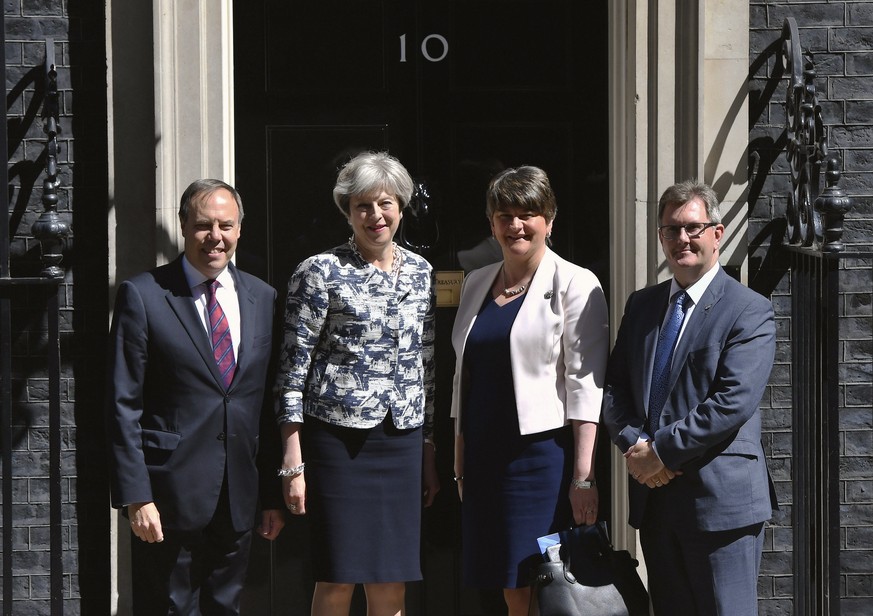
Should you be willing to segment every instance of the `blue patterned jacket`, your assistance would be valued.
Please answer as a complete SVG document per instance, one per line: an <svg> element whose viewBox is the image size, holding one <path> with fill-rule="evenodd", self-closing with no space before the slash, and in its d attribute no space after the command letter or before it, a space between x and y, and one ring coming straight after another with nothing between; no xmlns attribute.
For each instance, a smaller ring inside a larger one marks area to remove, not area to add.
<svg viewBox="0 0 873 616"><path fill-rule="evenodd" d="M424 258L397 246L402 258L396 288L389 274L366 262L349 245L345 244L302 261L289 281L278 383L277 423L302 422L304 413L335 425L367 429L381 423L389 411L396 427L403 429L423 426L423 437L431 437L433 428L435 287L432 268Z"/></svg>

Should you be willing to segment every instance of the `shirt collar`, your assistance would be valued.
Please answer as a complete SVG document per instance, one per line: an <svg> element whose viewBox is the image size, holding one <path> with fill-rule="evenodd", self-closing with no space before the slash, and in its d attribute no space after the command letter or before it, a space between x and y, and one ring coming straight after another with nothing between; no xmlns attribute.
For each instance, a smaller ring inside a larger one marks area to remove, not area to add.
<svg viewBox="0 0 873 616"><path fill-rule="evenodd" d="M182 262L182 267L188 286L193 291L197 286L202 285L209 279L205 276L190 263L186 256L183 255ZM225 267L215 279L218 280L221 286L233 290L235 287L233 277L230 273L229 268Z"/></svg>
<svg viewBox="0 0 873 616"><path fill-rule="evenodd" d="M716 263L714 267L710 268L700 279L688 287L684 289L678 284L675 278L672 279L670 293L671 300L676 293L683 290L687 292L688 296L695 305L697 305L708 287L714 279L720 268L720 264Z"/></svg>

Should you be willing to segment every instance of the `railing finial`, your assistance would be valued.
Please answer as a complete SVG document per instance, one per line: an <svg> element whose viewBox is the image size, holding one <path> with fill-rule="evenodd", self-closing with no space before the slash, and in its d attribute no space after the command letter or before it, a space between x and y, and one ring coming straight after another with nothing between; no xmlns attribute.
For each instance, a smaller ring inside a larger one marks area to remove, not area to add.
<svg viewBox="0 0 873 616"><path fill-rule="evenodd" d="M40 243L43 268L40 274L46 278L60 279L65 275L61 267L63 241L69 233L69 227L57 213L58 197L57 190L60 184L58 177L58 145L57 136L60 131L57 83L57 73L54 55L54 40L46 37L45 84L45 98L42 115L44 119L44 131L47 135L46 150L46 177L43 183L42 203L44 210L31 227L32 234Z"/></svg>
<svg viewBox="0 0 873 616"><path fill-rule="evenodd" d="M845 215L853 206L853 200L849 197L837 185L841 177L840 162L836 156L829 156L827 163L827 170L825 176L826 187L815 201L814 205L816 212L820 213L823 221L823 242L820 247L822 252L840 252L844 250L844 245L842 241L843 229L843 223Z"/></svg>

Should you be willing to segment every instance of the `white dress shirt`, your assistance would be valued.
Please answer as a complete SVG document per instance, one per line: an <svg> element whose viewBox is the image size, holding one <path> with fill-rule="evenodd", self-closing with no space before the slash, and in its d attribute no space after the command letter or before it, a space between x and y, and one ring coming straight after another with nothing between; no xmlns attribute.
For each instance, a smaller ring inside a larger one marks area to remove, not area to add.
<svg viewBox="0 0 873 616"><path fill-rule="evenodd" d="M239 303L235 288L234 278L226 267L215 279L219 282L219 287L216 291L216 298L222 309L228 322L233 346L234 357L239 359L238 349L240 338L240 319ZM186 256L182 260L183 270L193 298L197 307L197 311L208 337L211 343L211 330L207 306L207 278L190 264Z"/></svg>

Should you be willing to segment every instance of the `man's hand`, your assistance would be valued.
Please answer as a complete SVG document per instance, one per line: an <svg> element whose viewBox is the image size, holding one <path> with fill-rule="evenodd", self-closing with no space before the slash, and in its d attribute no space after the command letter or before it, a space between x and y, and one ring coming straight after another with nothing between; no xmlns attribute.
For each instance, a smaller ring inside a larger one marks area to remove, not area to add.
<svg viewBox="0 0 873 616"><path fill-rule="evenodd" d="M644 484L651 488L663 487L677 476L682 474L681 471L672 471L665 466L657 455L650 441L641 441L629 449L624 455L627 461L628 471L640 484Z"/></svg>
<svg viewBox="0 0 873 616"><path fill-rule="evenodd" d="M164 540L160 519L160 515L156 506L153 502L128 504L128 514L132 530L137 537L142 540L151 543L160 543Z"/></svg>
<svg viewBox="0 0 873 616"><path fill-rule="evenodd" d="M270 541L276 539L285 524L283 515L281 511L277 509L271 509L262 511L262 518L257 530L259 535Z"/></svg>

